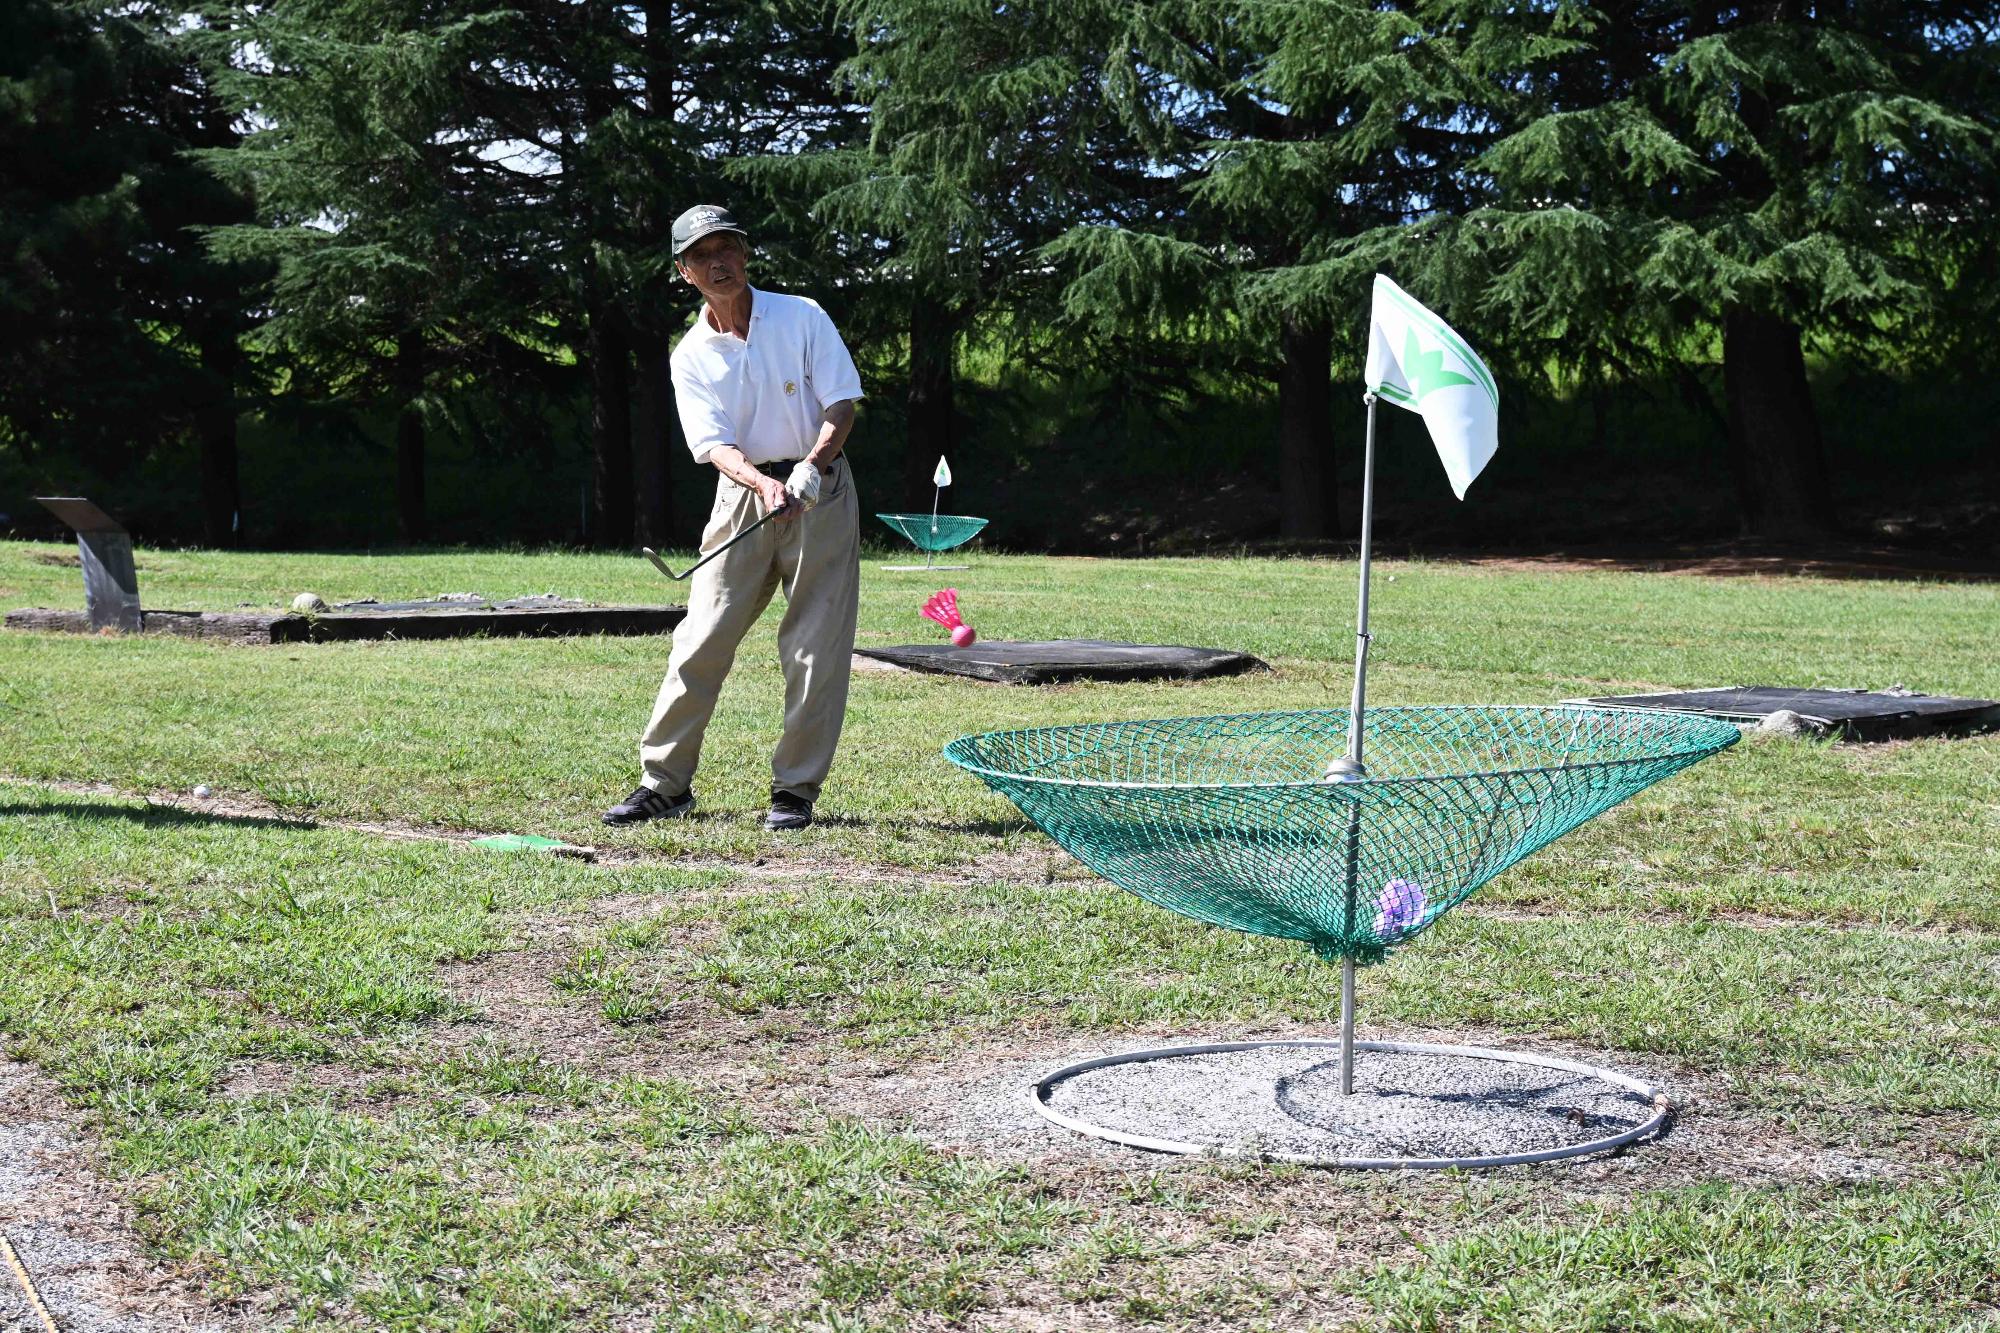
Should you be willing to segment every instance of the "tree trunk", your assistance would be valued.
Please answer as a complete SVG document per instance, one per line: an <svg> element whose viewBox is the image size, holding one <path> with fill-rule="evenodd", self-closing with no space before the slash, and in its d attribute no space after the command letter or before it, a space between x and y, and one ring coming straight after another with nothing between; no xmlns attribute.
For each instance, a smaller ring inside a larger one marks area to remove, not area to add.
<svg viewBox="0 0 2000 1333"><path fill-rule="evenodd" d="M956 320L944 302L920 289L914 294L910 320L910 375L907 405L907 432L903 472L905 504L929 509L934 493L932 481L938 457L952 454L954 442L954 352Z"/></svg>
<svg viewBox="0 0 2000 1333"><path fill-rule="evenodd" d="M1821 435L1806 376L1800 329L1789 321L1733 306L1725 312L1723 358L1730 450L1736 477L1745 535L1790 539L1827 536L1835 529Z"/></svg>
<svg viewBox="0 0 2000 1333"><path fill-rule="evenodd" d="M422 330L412 328L398 334L395 374L400 405L397 423L397 501L400 538L405 543L418 543L426 538L425 431L418 402L425 388L425 340Z"/></svg>
<svg viewBox="0 0 2000 1333"><path fill-rule="evenodd" d="M676 441L670 371L671 339L655 331L637 331L633 337L638 377L632 391L632 451L636 496L635 535L639 544L657 548L671 543L672 481L669 460Z"/></svg>
<svg viewBox="0 0 2000 1333"><path fill-rule="evenodd" d="M210 384L210 396L195 411L200 450L200 467L204 542L212 548L238 547L242 542L237 430L236 378L241 353L232 322L226 320L208 323L201 332L200 347L203 367Z"/></svg>
<svg viewBox="0 0 2000 1333"><path fill-rule="evenodd" d="M591 388L591 433L594 459L592 544L610 549L631 545L634 522L634 484L630 356L629 339L620 314L609 300L598 300L588 314L587 350Z"/></svg>
<svg viewBox="0 0 2000 1333"><path fill-rule="evenodd" d="M1278 475L1280 490L1280 534L1287 538L1323 538L1335 535L1337 476L1334 468L1331 414L1331 330L1323 323L1302 323L1287 317L1280 331L1281 366L1279 372L1280 440Z"/></svg>

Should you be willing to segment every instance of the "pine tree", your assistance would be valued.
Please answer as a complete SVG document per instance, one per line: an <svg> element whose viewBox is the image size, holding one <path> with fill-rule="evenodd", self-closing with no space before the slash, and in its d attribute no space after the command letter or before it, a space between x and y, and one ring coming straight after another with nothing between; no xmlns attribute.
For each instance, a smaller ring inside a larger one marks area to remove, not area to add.
<svg viewBox="0 0 2000 1333"><path fill-rule="evenodd" d="M1100 333L1160 321L1165 312L1205 312L1223 345L1277 384L1280 423L1271 480L1281 534L1302 539L1334 535L1336 520L1330 380L1336 330L1347 331L1356 305L1352 292L1326 282L1325 263L1357 235L1402 218L1412 191L1432 187L1437 160L1458 148L1466 134L1448 124L1419 128L1388 112L1367 69L1393 46L1393 18L1358 0L1172 0L1161 4L1122 4L1116 58L1126 71L1119 82L1142 93L1118 103L1131 129L1150 147L1153 171L1173 183L1178 204L1135 224L1108 228L1088 222L1049 249L1072 278L1065 305Z"/></svg>
<svg viewBox="0 0 2000 1333"><path fill-rule="evenodd" d="M745 173L775 192L811 200L811 215L841 247L835 260L865 286L875 327L901 326L909 357L907 440L901 478L905 500L928 499L936 457L955 452L955 347L976 319L1029 331L1046 326L1057 300L1043 248L1086 218L1106 223L1137 218L1169 185L1147 172L1148 156L1113 103L1137 98L1117 81L1131 70L1107 58L1127 13L1120 4L1086 0L1061 5L987 6L948 0L850 0L840 11L855 33L857 52L841 71L844 82L868 112L868 142L766 160Z"/></svg>
<svg viewBox="0 0 2000 1333"><path fill-rule="evenodd" d="M1822 535L1833 523L1820 432L1805 369L1808 337L1875 348L1929 321L1946 295L1928 255L1985 232L1994 143L1994 29L2000 5L1787 0L1687 5L1640 0L1500 10L1469 0L1423 0L1408 7L1405 38L1376 73L1412 105L1487 128L1492 142L1457 164L1456 181L1491 197L1469 211L1426 203L1424 224L1374 233L1329 266L1329 280L1353 280L1371 266L1393 267L1478 305L1520 348L1535 345L1573 366L1688 362L1719 340L1728 437L1746 533L1777 538Z"/></svg>
<svg viewBox="0 0 2000 1333"><path fill-rule="evenodd" d="M136 172L155 157L154 136L126 114L135 69L143 63L146 36L141 25L57 0L27 0L0 10L0 257L0 430L31 461L46 447L75 447L93 472L118 472L152 431L133 427L156 416L175 370L171 357L138 326L129 296L137 251L147 234L136 188Z"/></svg>
<svg viewBox="0 0 2000 1333"><path fill-rule="evenodd" d="M233 20L190 12L177 4L147 0L120 6L122 17L147 24L147 61L135 79L129 115L153 130L156 150L138 178L137 200L155 243L141 247L134 293L143 303L141 315L186 358L183 401L188 427L197 439L203 538L212 546L239 546L245 535L236 451L240 407L252 391L252 367L242 343L268 272L266 264L222 261L210 251L206 234L211 228L240 224L254 218L254 204L246 192L225 182L200 158L236 146L241 137L201 57L207 35Z"/></svg>
<svg viewBox="0 0 2000 1333"><path fill-rule="evenodd" d="M244 369L237 342L255 274L209 258L200 230L243 216L245 200L184 154L230 132L186 44L189 16L148 3L26 0L0 12L0 245L11 262L0 266L0 388L0 432L31 457L45 445L82 463L85 484L115 484L124 471L159 445L192 432L199 442L204 531L211 543L228 544L240 536L235 478L235 422ZM51 458L51 481L66 469Z"/></svg>
<svg viewBox="0 0 2000 1333"><path fill-rule="evenodd" d="M214 231L212 249L223 259L267 262L275 267L271 306L259 336L290 353L336 400L388 407L396 419L395 468L399 532L406 541L422 540L427 528L425 485L426 415L437 415L439 391L533 321L534 309L522 300L524 258L503 223L513 197L493 188L495 166L463 130L458 86L463 69L488 58L488 39L507 12L482 0L276 0L242 10L210 35L209 52L220 90L252 127L239 144L205 154L205 160L256 192L260 218Z"/></svg>
<svg viewBox="0 0 2000 1333"><path fill-rule="evenodd" d="M840 45L827 4L804 0L648 0L636 6L603 0L521 0L486 60L465 79L465 106L473 134L487 144L524 146L536 165L519 177L521 250L540 258L538 308L589 375L595 504L592 539L603 546L666 539L671 468L686 465L668 387L667 358L688 321L689 303L671 264L672 219L695 202L727 201L751 228L762 268L791 249L782 210L730 181L726 167L734 160L790 151L825 122Z"/></svg>

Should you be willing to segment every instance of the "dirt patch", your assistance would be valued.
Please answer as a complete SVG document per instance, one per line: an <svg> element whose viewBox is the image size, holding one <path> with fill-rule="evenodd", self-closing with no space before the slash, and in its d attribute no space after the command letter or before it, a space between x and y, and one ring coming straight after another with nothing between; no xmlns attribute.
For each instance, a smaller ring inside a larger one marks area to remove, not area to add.
<svg viewBox="0 0 2000 1333"><path fill-rule="evenodd" d="M1158 1029L1108 1035L1044 1029L973 1039L944 1061L849 1045L830 1021L809 1028L786 1014L727 1012L700 984L648 966L642 981L659 988L659 1017L621 1027L604 1019L599 995L567 995L553 980L605 922L648 919L661 905L645 895L624 895L590 918L529 923L521 932L534 946L444 969L445 984L482 1017L424 1034L443 1047L490 1040L599 1076L676 1077L770 1134L818 1134L834 1121L855 1120L991 1166L1008 1199L998 1216L1046 1217L1047 1240L1030 1243L987 1281L967 1327L1016 1330L1120 1328L1174 1319L1287 1326L1365 1321L1369 1313L1345 1287L1352 1272L1380 1263L1421 1262L1423 1247L1470 1229L1517 1219L1559 1222L1628 1207L1645 1192L1709 1182L1826 1185L1910 1179L1929 1155L1906 1143L1901 1161L1815 1142L1740 1104L1725 1088L1659 1061L1483 1032L1369 1030L1369 1036L1529 1049L1599 1063L1662 1083L1679 1112L1666 1135L1616 1155L1472 1173L1330 1171L1148 1153L1087 1138L1044 1121L1029 1099L1033 1079L1089 1055L1177 1041L1325 1036L1318 1026L1191 1034ZM762 1311L809 1306L820 1270L776 1257L746 1278ZM699 954L708 922L669 929L652 960ZM618 1325L650 1328L651 1310Z"/></svg>
<svg viewBox="0 0 2000 1333"><path fill-rule="evenodd" d="M234 1099L292 1095L311 1092L330 1092L338 1094L357 1094L372 1081L382 1078L387 1070L363 1068L340 1062L323 1062L303 1066L283 1061L251 1061L232 1065L220 1090L222 1096Z"/></svg>
<svg viewBox="0 0 2000 1333"><path fill-rule="evenodd" d="M439 969L439 983L453 999L476 1011L476 1017L427 1029L422 1040L431 1051L458 1052L487 1041L565 1064L593 1076L671 1078L729 1097L748 1098L770 1087L805 1035L786 1019L760 1013L736 1014L719 1007L698 985L649 968L629 979L640 1016L629 1022L613 1022L605 1013L608 996L621 990L617 977L566 989L557 982L577 964L579 953L615 925L654 919L667 905L655 894L625 894L595 900L571 916L536 918L522 925L521 934L535 943L529 948L497 953ZM668 928L660 945L670 956L691 957L720 928L709 922L689 922Z"/></svg>
<svg viewBox="0 0 2000 1333"><path fill-rule="evenodd" d="M1831 546L1815 550L1786 550L1745 543L1719 547L1646 547L1537 554L1463 554L1439 558L1502 571L1541 573L1576 572L1648 572L1709 577L1821 578L1825 579L1984 582L2000 581L2000 562L1984 558L1902 550L1887 547Z"/></svg>
<svg viewBox="0 0 2000 1333"><path fill-rule="evenodd" d="M1194 1041L1266 1040L1326 1036L1323 1027L1190 1034L1163 1030L1106 1037L1048 1037L974 1051L957 1060L897 1069L827 1068L815 1090L829 1109L889 1124L939 1146L1044 1166L1061 1163L1127 1171L1171 1169L1197 1160L1150 1153L1089 1138L1048 1122L1036 1110L1029 1090L1034 1081L1063 1065L1111 1052ZM1752 1183L1902 1179L1911 1171L1902 1161L1829 1149L1799 1138L1772 1120L1736 1106L1721 1088L1666 1063L1540 1041L1530 1043L1499 1033L1384 1030L1370 1027L1370 1038L1533 1051L1610 1067L1657 1083L1675 1104L1675 1115L1665 1134L1609 1156L1493 1170L1493 1177L1548 1178L1586 1194L1617 1193L1718 1180Z"/></svg>
<svg viewBox="0 0 2000 1333"><path fill-rule="evenodd" d="M1149 1153L1086 1138L1043 1120L1031 1103L1031 1082L1062 1065L1096 1054L1195 1039L1297 1037L1322 1030L1190 1033L1160 1030L1091 1037L1070 1034L995 1040L950 1061L901 1067L884 1060L830 1061L811 1071L801 1057L797 1093L823 1114L854 1117L1023 1174L1041 1198L1091 1218L1092 1235L1116 1237L1113 1246L1078 1244L1034 1265L970 1320L973 1327L1002 1329L1123 1328L1141 1322L1126 1311L1201 1311L1274 1327L1368 1319L1368 1311L1344 1287L1346 1275L1376 1264L1420 1263L1424 1247L1477 1228L1518 1220L1560 1222L1628 1208L1645 1192L1721 1180L1757 1185L1895 1180L1911 1174L1904 1163L1829 1149L1789 1134L1771 1120L1732 1105L1720 1090L1665 1066L1638 1068L1632 1060L1538 1042L1531 1049L1612 1065L1664 1081L1681 1109L1665 1136L1615 1155L1470 1173L1336 1171ZM1488 1032L1378 1032L1369 1035L1466 1044L1528 1046Z"/></svg>
<svg viewBox="0 0 2000 1333"><path fill-rule="evenodd" d="M1709 908L1698 917L1654 909L1635 911L1612 909L1595 912L1579 912L1571 909L1533 905L1487 904L1468 900L1452 910L1456 913L1500 922L1533 924L1548 922L1614 919L1622 923L1651 924L1667 927L1697 922L1717 922L1757 932L1777 932L1813 929L1841 932L1858 932L1906 940L1940 940L1969 937L1990 937L1995 933L1985 927L1955 923L1920 926L1897 925L1855 915L1848 917L1777 916L1749 909L1720 906Z"/></svg>
<svg viewBox="0 0 2000 1333"><path fill-rule="evenodd" d="M1061 1065L1114 1051L1187 1042L1325 1037L1319 1024L1193 1034L1161 1029L1102 1037L1064 1030L993 1038L944 1063L851 1046L831 1023L807 1029L785 1013L730 1013L698 985L646 967L635 980L653 991L653 1009L644 1020L620 1026L605 1019L601 996L564 994L553 979L610 922L651 918L661 910L657 898L637 894L602 900L595 912L528 928L537 946L446 968L440 978L453 996L480 1011L479 1019L432 1029L427 1037L452 1048L477 1040L497 1040L600 1075L668 1076L749 1101L750 1118L778 1131L827 1115L848 1116L907 1133L940 1147L1040 1169L1073 1167L1125 1176L1193 1166L1194 1159L1148 1153L1086 1137L1050 1123L1035 1110L1028 1090L1033 1081ZM1371 1030L1369 1037L1532 1051L1609 1067L1657 1083L1673 1102L1676 1112L1665 1134L1610 1156L1496 1170L1495 1177L1554 1174L1571 1192L1595 1196L1715 1180L1749 1183L1895 1180L1911 1174L1906 1161L1818 1144L1743 1106L1720 1085L1666 1062L1489 1032ZM698 922L675 927L659 944L664 955L692 957L716 926Z"/></svg>
<svg viewBox="0 0 2000 1333"><path fill-rule="evenodd" d="M75 1125L76 1118L27 1064L0 1061L0 1229L10 1238L40 1297L64 1333L165 1333L169 1330L225 1333L271 1326L247 1307L218 1308L205 1297L194 1273L155 1261L145 1253L123 1199L96 1171L88 1141ZM42 1330L15 1275L0 1265L0 1317L9 1329Z"/></svg>

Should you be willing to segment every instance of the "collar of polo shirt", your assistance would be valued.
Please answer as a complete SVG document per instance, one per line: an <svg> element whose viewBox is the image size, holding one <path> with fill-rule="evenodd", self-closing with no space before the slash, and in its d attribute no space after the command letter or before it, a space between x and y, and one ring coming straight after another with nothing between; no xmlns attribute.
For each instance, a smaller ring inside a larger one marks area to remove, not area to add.
<svg viewBox="0 0 2000 1333"><path fill-rule="evenodd" d="M697 325L707 338L714 339L734 337L733 332L718 328L714 319L712 308L705 300L697 317ZM751 296L752 305L751 322L755 323L763 318L762 304L758 298L763 294L754 285L747 283L745 285Z"/></svg>

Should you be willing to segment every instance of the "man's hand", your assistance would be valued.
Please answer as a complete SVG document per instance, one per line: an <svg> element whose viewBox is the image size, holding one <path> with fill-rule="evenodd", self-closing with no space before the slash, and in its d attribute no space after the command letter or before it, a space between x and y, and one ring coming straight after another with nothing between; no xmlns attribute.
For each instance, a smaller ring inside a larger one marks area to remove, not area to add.
<svg viewBox="0 0 2000 1333"><path fill-rule="evenodd" d="M800 461L793 469L784 488L800 505L804 511L810 511L818 501L821 485L821 476L818 466L808 458Z"/></svg>
<svg viewBox="0 0 2000 1333"><path fill-rule="evenodd" d="M767 512L780 512L780 523L789 521L802 511L795 503L785 484L761 473L756 473L756 488ZM794 511L787 515L786 510Z"/></svg>

